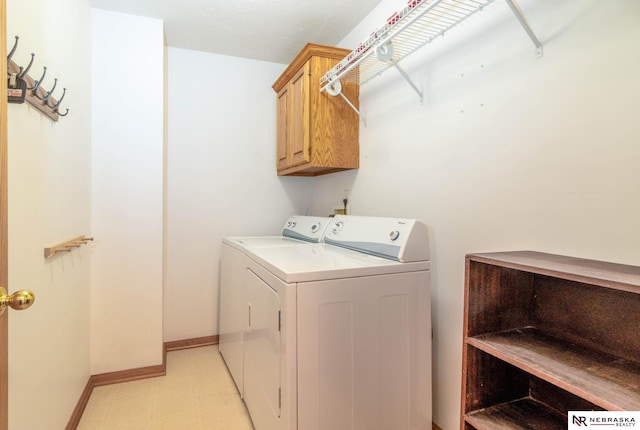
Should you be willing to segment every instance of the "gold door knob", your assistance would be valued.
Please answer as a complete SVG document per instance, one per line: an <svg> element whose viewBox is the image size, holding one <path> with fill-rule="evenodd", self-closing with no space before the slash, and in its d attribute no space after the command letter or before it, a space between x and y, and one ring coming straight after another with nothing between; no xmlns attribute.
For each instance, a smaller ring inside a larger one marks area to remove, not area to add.
<svg viewBox="0 0 640 430"><path fill-rule="evenodd" d="M2 315L7 306L11 307L12 309L19 310L23 310L28 308L32 305L35 300L35 296L33 292L29 290L22 290L8 296L6 289L0 286L0 315Z"/></svg>

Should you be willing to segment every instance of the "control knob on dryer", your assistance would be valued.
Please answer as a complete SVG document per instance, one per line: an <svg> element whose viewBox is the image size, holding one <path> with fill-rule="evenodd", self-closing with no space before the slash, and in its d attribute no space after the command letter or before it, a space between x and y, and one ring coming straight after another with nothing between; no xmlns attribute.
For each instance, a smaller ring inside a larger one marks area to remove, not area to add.
<svg viewBox="0 0 640 430"><path fill-rule="evenodd" d="M394 241L398 239L400 235L400 232L396 230L391 232L390 232L389 236L391 241Z"/></svg>

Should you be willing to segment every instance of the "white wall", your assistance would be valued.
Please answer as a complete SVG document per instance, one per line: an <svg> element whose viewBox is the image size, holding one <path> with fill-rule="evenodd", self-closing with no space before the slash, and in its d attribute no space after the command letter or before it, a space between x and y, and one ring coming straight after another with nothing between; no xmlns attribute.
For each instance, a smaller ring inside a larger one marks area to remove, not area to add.
<svg viewBox="0 0 640 430"><path fill-rule="evenodd" d="M164 46L163 23L158 20L93 9L91 14L92 36L92 84L93 104L92 145L93 149L92 184L93 231L96 239L92 270L91 319L91 370L94 374L162 364L163 219L164 107Z"/></svg>
<svg viewBox="0 0 640 430"><path fill-rule="evenodd" d="M167 192L167 250L164 324L165 342L218 334L219 261L222 236L232 235L276 234L290 214L306 212L310 206L312 181L308 178L279 178L275 173L275 94L270 87L287 65L277 64L174 48L170 48L168 74L169 126Z"/></svg>
<svg viewBox="0 0 640 430"><path fill-rule="evenodd" d="M8 0L8 34L22 37L16 60L24 64L32 50L38 54L33 74L45 64L66 88L70 115L55 125L27 105L9 106L10 206L10 289L30 287L38 297L32 310L10 315L11 429L63 428L89 374L154 365L161 363L164 294L164 341L217 334L220 241L224 235L273 234L291 213L325 214L341 202L344 189L349 189L353 214L420 218L430 226L432 236L434 340L434 420L445 430L459 428L463 270L464 254L477 251L529 249L635 264L640 263L640 168L640 124L636 118L640 108L640 3L633 0L600 3L593 0L519 1L546 48L543 59L535 59L533 46L504 3L498 2L433 45L422 49L402 65L425 91L425 105L393 69L361 88L361 106L369 125L361 128L361 169L315 178L278 178L275 173L275 98L270 86L286 66L179 49L168 49L168 153L163 153L164 53L161 21L97 10L89 16L87 0L30 3ZM340 44L354 47L406 1L386 0ZM42 247L81 234L94 234L98 243L48 261L42 260ZM165 225L166 279L163 293L163 221ZM89 22L94 63L89 71ZM32 403L40 408L37 414L27 411ZM88 309L91 276L91 320ZM163 167L166 193L163 201Z"/></svg>
<svg viewBox="0 0 640 430"><path fill-rule="evenodd" d="M20 36L19 46L13 58L19 65L27 66L31 51L37 55L29 75L39 80L43 66L49 67L43 85L50 90L56 76L59 82L53 96L59 98L65 86L67 90L61 110L70 109L69 115L54 122L27 103L8 105L9 162L9 290L14 291L27 288L34 291L37 299L30 309L22 312L10 311L9 336L9 428L13 430L60 429L65 427L90 375L89 330L89 304L91 245L45 260L43 256L44 248L82 235L91 235L90 210L90 171L91 165L90 126L91 111L90 84L89 4L87 0L35 1L7 0L7 33L10 49L14 35Z"/></svg>
<svg viewBox="0 0 640 430"><path fill-rule="evenodd" d="M429 47L423 48L402 65L425 92L425 105L420 105L416 94L394 69L361 87L361 107L369 124L361 129L361 168L356 172L345 172L315 179L313 213L324 214L341 201L343 189L350 189L352 214L419 218L430 226L433 267L434 365L434 421L445 430L459 429L464 267L464 255L470 252L527 249L640 265L640 120L640 3L633 0L602 2L589 0L535 1L518 1L544 45L544 57L536 60L533 45L504 2L497 2ZM386 0L340 44L353 48L405 2Z"/></svg>

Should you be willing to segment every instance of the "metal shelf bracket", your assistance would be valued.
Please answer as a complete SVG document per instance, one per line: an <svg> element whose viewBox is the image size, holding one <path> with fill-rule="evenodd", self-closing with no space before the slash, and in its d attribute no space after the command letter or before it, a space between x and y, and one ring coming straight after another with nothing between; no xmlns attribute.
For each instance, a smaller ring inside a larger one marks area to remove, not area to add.
<svg viewBox="0 0 640 430"><path fill-rule="evenodd" d="M387 44L376 46L376 53L378 60L392 64L399 72L402 76L411 86L414 90L420 97L420 103L423 104L424 100L424 94L422 90L417 87L417 86L406 72L400 67L398 63L394 58L394 52L393 45L391 41L385 43Z"/></svg>
<svg viewBox="0 0 640 430"><path fill-rule="evenodd" d="M361 114L361 113L349 99L343 94L342 90L342 86L340 80L337 80L322 88L321 91L326 91L331 96L341 96L344 101L355 111L363 122L366 127L366 117Z"/></svg>
<svg viewBox="0 0 640 430"><path fill-rule="evenodd" d="M393 60L390 60L392 63L403 77L411 86L418 95L420 98L420 103L423 104L424 102L424 92L416 86L416 85L411 79L407 73L402 69L396 61L392 59Z"/></svg>
<svg viewBox="0 0 640 430"><path fill-rule="evenodd" d="M519 6L515 0L505 0L508 5L511 9L522 26L534 44L536 48L536 57L540 59L543 55L543 46L533 31Z"/></svg>

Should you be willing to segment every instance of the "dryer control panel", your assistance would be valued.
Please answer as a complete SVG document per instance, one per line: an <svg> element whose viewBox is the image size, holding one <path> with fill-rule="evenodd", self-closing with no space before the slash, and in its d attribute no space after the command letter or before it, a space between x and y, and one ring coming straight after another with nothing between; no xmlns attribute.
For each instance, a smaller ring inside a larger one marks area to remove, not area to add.
<svg viewBox="0 0 640 430"><path fill-rule="evenodd" d="M322 241L325 230L330 223L331 218L327 217L305 216L295 215L288 218L283 227L281 232L283 236L315 243Z"/></svg>
<svg viewBox="0 0 640 430"><path fill-rule="evenodd" d="M422 261L429 260L429 249L428 230L426 225L414 219L409 219L339 215L335 215L325 232L324 241L329 244L344 247L357 251L403 262Z"/></svg>

